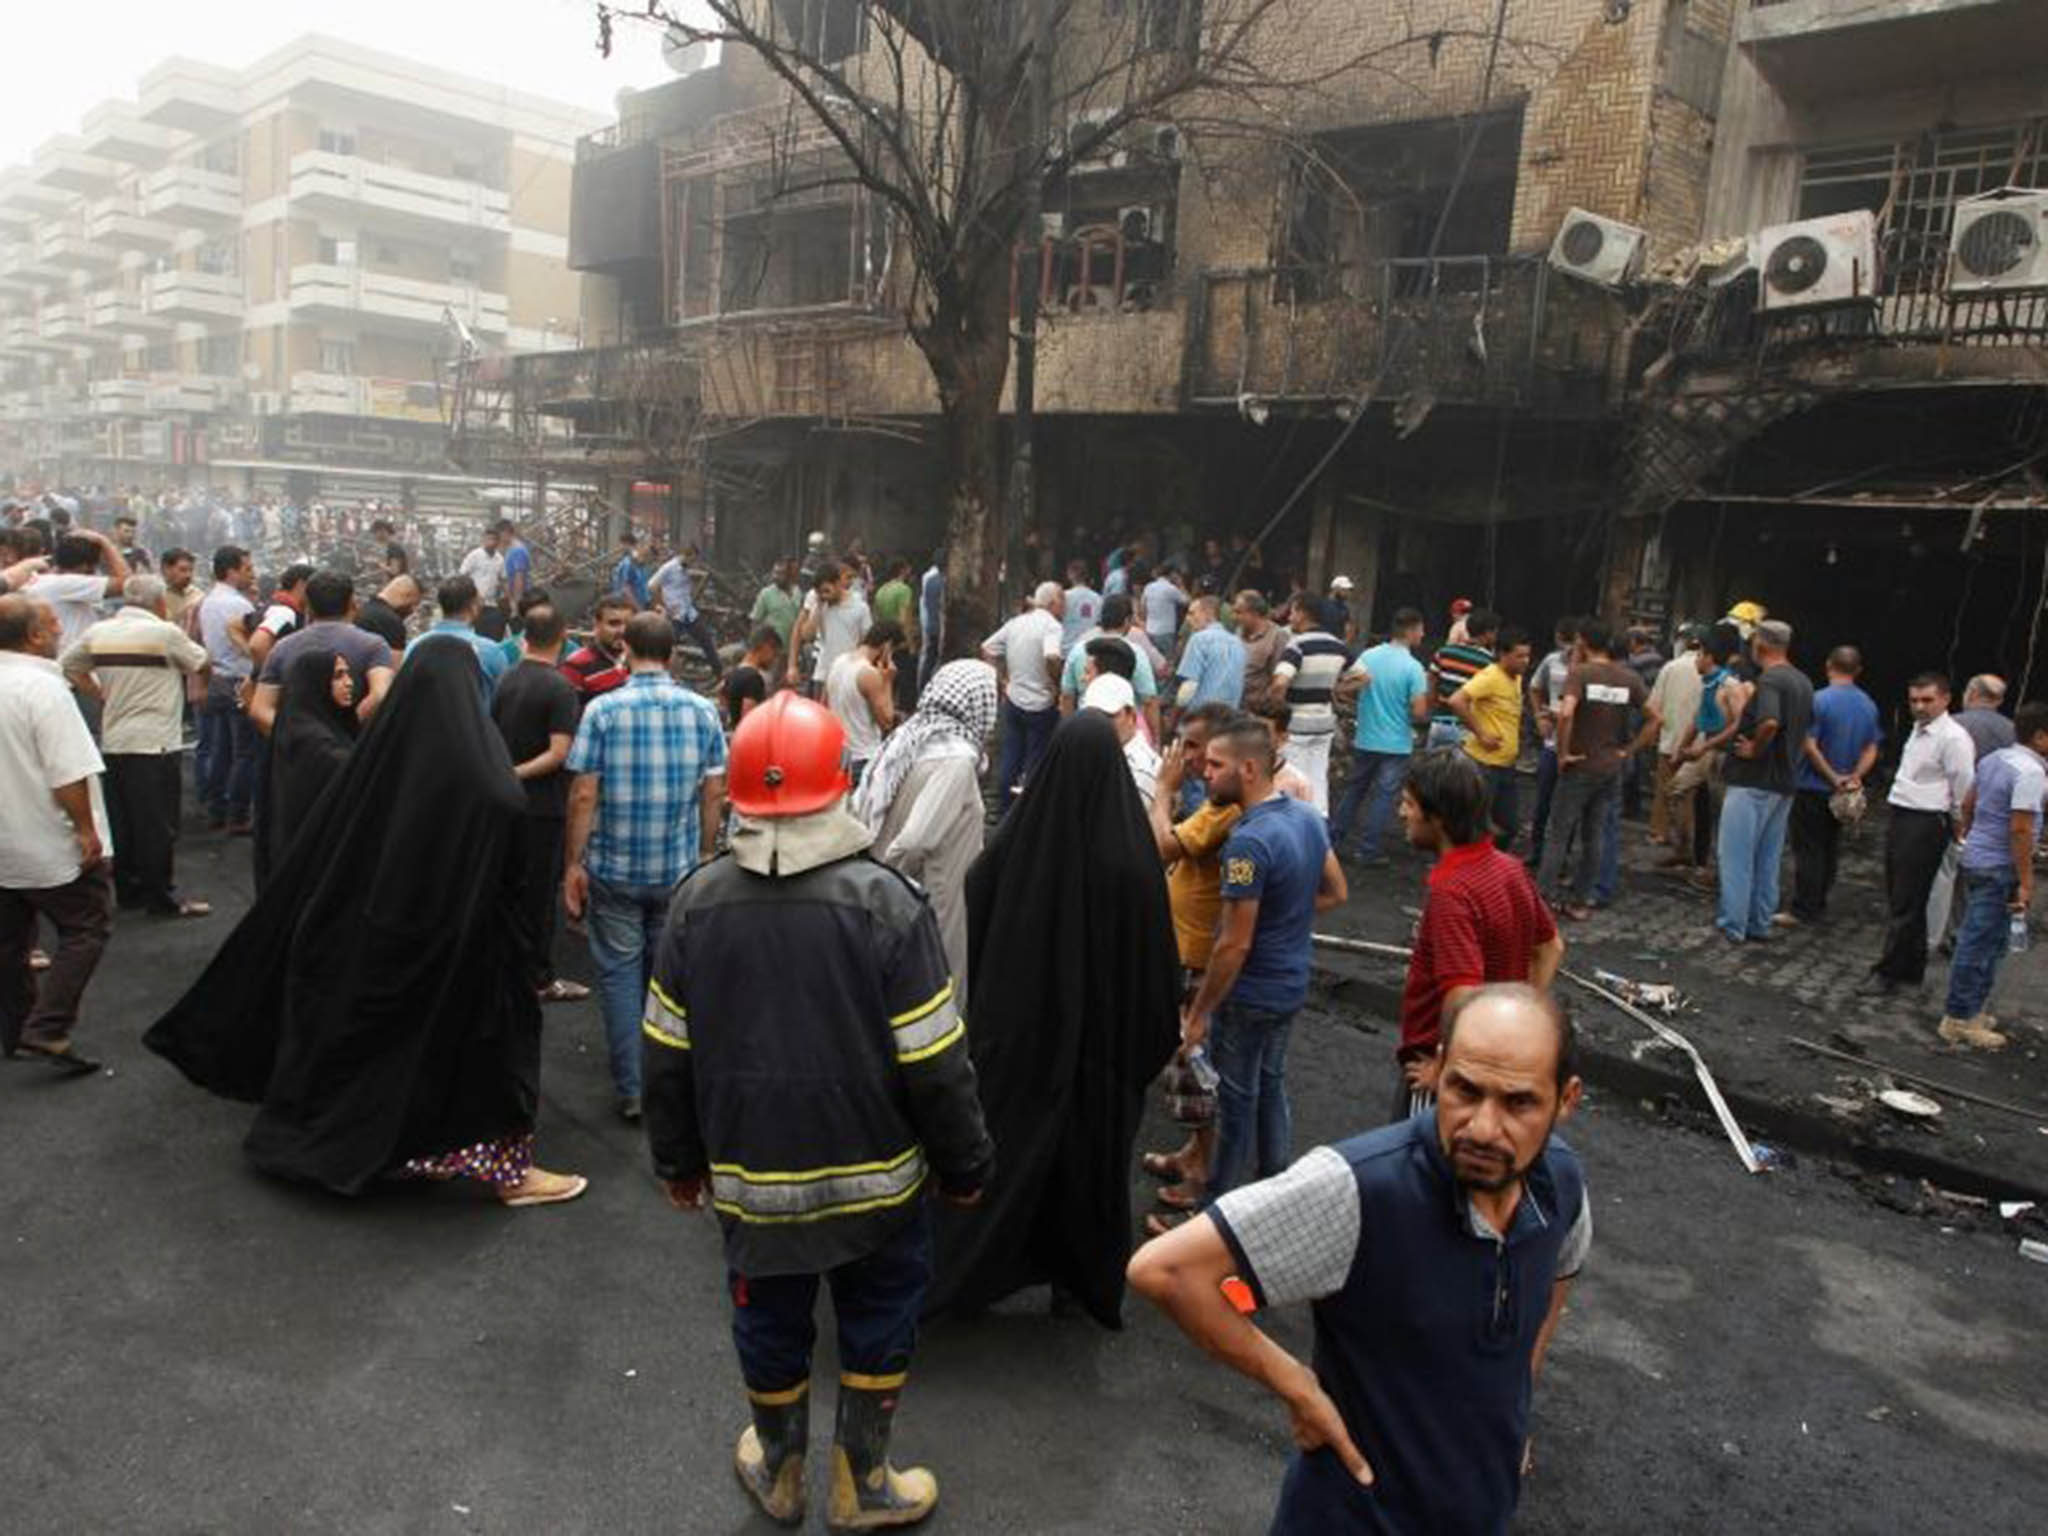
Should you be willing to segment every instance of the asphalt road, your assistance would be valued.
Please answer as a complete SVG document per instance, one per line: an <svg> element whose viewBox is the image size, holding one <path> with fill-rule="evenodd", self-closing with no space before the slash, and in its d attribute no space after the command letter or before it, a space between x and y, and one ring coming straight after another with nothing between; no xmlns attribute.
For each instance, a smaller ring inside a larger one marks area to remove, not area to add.
<svg viewBox="0 0 2048 1536"><path fill-rule="evenodd" d="M29 1063L0 1069L0 1490L0 1527L17 1532L735 1532L760 1530L728 1469L744 1407L728 1340L716 1229L665 1209L634 1133L612 1119L594 1009L551 1009L540 1147L547 1164L590 1174L592 1193L569 1207L507 1213L465 1187L403 1187L346 1202L257 1177L237 1151L250 1112L196 1092L135 1043L156 1009L195 974L224 927L123 920L90 998L84 1040L113 1061L112 1076L68 1083ZM2048 1528L2048 1268L2019 1258L2009 1237L1896 1214L1811 1164L1752 1180L1716 1138L1597 1098L1571 1127L1597 1199L1595 1251L1536 1398L1536 1464L1518 1526L1522 1531L1840 1532ZM943 1491L933 1529L964 1531L1242 1532L1264 1530L1285 1452L1283 1419L1258 1392L1200 1358L1140 1303L1120 1335L1049 1315L1042 1296L927 1334L899 1424L898 1451L935 1468ZM1312 1012L1298 1028L1291 1072L1301 1146L1360 1128L1385 1100L1389 1034L1374 1019ZM245 850L200 842L185 848L185 884L232 905ZM1306 1317L1272 1322L1290 1345L1306 1343ZM814 1436L829 1436L829 1384L815 1410Z"/></svg>

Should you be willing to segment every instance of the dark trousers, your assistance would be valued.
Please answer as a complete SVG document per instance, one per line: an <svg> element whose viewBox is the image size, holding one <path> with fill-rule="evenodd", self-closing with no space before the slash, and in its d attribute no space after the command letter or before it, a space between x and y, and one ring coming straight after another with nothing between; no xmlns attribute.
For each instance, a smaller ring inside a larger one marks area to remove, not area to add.
<svg viewBox="0 0 2048 1536"><path fill-rule="evenodd" d="M821 1277L832 1292L842 1372L889 1377L907 1370L916 1345L918 1320L933 1271L931 1214L927 1199L914 1195L915 1213L881 1246L858 1259L824 1272L756 1277L727 1272L733 1306L733 1335L745 1386L755 1393L781 1392L809 1380L816 1336L815 1305Z"/></svg>
<svg viewBox="0 0 2048 1536"><path fill-rule="evenodd" d="M216 677L209 681L208 695L201 716L204 765L204 777L198 788L201 801L213 820L247 821L251 813L256 767L261 741L252 723L236 701L236 678Z"/></svg>
<svg viewBox="0 0 2048 1536"><path fill-rule="evenodd" d="M676 641L679 646L686 638L693 641L700 649L712 674L716 677L722 670L720 658L708 623L700 613L686 620L672 617L671 622Z"/></svg>
<svg viewBox="0 0 2048 1536"><path fill-rule="evenodd" d="M1621 778L1620 771L1599 775L1580 769L1560 775L1552 799L1544 852L1537 875L1538 888L1547 896L1563 891L1563 866L1575 840L1578 850L1569 891L1570 901L1584 906L1593 893L1609 841L1618 829L1615 813Z"/></svg>
<svg viewBox="0 0 2048 1536"><path fill-rule="evenodd" d="M157 912L175 912L177 904L173 891L173 843L180 796L180 753L106 754L104 791L114 856L114 889L120 906L142 906Z"/></svg>
<svg viewBox="0 0 2048 1536"><path fill-rule="evenodd" d="M1790 815L1790 834L1795 870L1794 887L1790 910L1795 917L1809 921L1824 917L1828 897L1838 872L1841 827L1830 808L1830 792L1801 789L1796 792Z"/></svg>
<svg viewBox="0 0 2048 1536"><path fill-rule="evenodd" d="M1536 778L1536 798L1531 823L1531 845L1528 861L1533 865L1540 865L1546 847L1551 806L1555 794L1559 772L1556 752L1547 744L1539 751Z"/></svg>
<svg viewBox="0 0 2048 1536"><path fill-rule="evenodd" d="M1519 771L1514 765L1500 766L1480 765L1489 790L1489 818L1494 829L1496 846L1502 851L1510 850L1516 839L1519 821Z"/></svg>
<svg viewBox="0 0 2048 1536"><path fill-rule="evenodd" d="M1005 697L1000 706L1002 737L999 762L998 784L1002 800L999 814L1006 815L1016 798L1014 790L1036 765L1060 720L1057 706L1035 711L1024 711Z"/></svg>
<svg viewBox="0 0 2048 1536"><path fill-rule="evenodd" d="M563 873L564 820L554 817L529 815L524 822L525 856L522 868L520 898L530 949L531 972L536 990L547 987L555 978L552 956L559 891Z"/></svg>
<svg viewBox="0 0 2048 1536"><path fill-rule="evenodd" d="M1951 836L1949 818L1946 814L1893 808L1887 836L1885 864L1889 919L1885 948L1873 971L1891 982L1917 985L1924 977L1927 955L1926 904Z"/></svg>
<svg viewBox="0 0 2048 1536"><path fill-rule="evenodd" d="M935 633L928 633L924 639L917 672L917 687L920 695L924 687L941 664L940 637Z"/></svg>
<svg viewBox="0 0 2048 1536"><path fill-rule="evenodd" d="M0 1046L10 1053L21 1041L42 1047L61 1047L73 1030L84 989L96 969L109 936L113 903L112 880L105 860L62 886L38 889L0 889ZM28 964L40 915L57 929L58 944L39 986Z"/></svg>

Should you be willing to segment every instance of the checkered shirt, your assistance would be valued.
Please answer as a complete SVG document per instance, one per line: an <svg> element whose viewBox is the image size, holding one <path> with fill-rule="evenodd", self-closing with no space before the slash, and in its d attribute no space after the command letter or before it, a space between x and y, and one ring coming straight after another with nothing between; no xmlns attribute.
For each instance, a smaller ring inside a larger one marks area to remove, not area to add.
<svg viewBox="0 0 2048 1536"><path fill-rule="evenodd" d="M601 782L594 824L584 856L591 877L614 884L670 887L694 867L699 842L700 799L703 780L725 775L727 747L711 702L658 673L635 673L623 687L589 701L566 763L569 772L596 774Z"/></svg>

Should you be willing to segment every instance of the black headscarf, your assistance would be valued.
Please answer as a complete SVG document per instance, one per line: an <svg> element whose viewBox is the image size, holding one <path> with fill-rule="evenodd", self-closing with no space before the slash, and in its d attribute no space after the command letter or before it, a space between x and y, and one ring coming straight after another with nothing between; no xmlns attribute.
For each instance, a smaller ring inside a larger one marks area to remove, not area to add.
<svg viewBox="0 0 2048 1536"><path fill-rule="evenodd" d="M351 1194L394 1165L532 1129L537 1100L540 1014L524 960L519 880L524 799L502 741L483 710L479 662L465 645L423 646L403 667L360 744L302 821L264 893L187 994L148 1032L144 1042L204 1088L262 1106L244 1146L260 1169Z"/></svg>
<svg viewBox="0 0 2048 1536"><path fill-rule="evenodd" d="M980 1208L945 1218L931 1309L983 1307L1024 1286L1051 1281L1067 1288L1104 1327L1118 1327L1131 1237L1131 1154L1147 1088L1178 1044L1179 970L1163 872L1138 794L1111 722L1099 712L1082 711L1058 728L1019 800L967 877L971 993L966 1024L988 1127L996 1143L998 1173Z"/></svg>
<svg viewBox="0 0 2048 1536"><path fill-rule="evenodd" d="M332 694L336 653L313 650L300 653L285 670L278 711L270 739L265 802L257 821L254 855L257 883L263 887L322 792L339 773L354 746L360 728L354 710L337 705Z"/></svg>

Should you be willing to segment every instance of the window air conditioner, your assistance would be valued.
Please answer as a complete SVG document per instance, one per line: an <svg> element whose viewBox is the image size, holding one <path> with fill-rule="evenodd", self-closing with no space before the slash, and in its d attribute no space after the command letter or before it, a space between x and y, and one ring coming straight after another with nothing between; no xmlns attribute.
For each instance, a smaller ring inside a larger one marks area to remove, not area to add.
<svg viewBox="0 0 2048 1536"><path fill-rule="evenodd" d="M1568 210L1549 253L1549 264L1558 270L1601 286L1616 287L1632 278L1645 249L1646 231L1573 207Z"/></svg>
<svg viewBox="0 0 2048 1536"><path fill-rule="evenodd" d="M1986 196L1957 202L1953 212L1948 290L1952 295L2048 287L2048 190L2009 189Z"/></svg>
<svg viewBox="0 0 2048 1536"><path fill-rule="evenodd" d="M1873 298L1877 291L1876 225L1871 211L1861 210L1769 227L1754 236L1755 259L1759 274L1759 310L1768 311L1831 305Z"/></svg>

